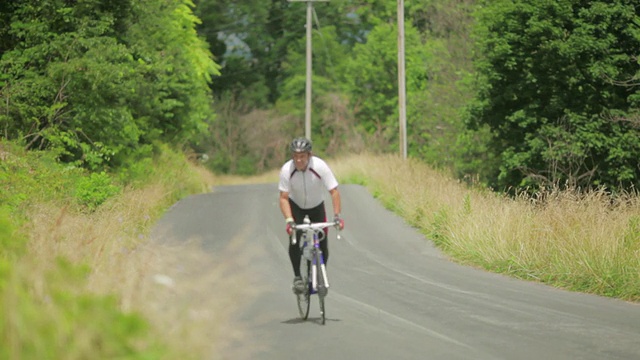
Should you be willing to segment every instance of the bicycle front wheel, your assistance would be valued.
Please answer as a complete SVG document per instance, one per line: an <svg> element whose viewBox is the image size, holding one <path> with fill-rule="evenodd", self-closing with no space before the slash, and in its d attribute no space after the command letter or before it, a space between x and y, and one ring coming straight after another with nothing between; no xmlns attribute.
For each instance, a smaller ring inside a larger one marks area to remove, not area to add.
<svg viewBox="0 0 640 360"><path fill-rule="evenodd" d="M322 259L322 252L317 250L316 255L316 261L318 269L316 273L318 295L320 310L321 322L324 326L326 319L325 298L328 292L327 284L325 284L324 278L321 267L325 264Z"/></svg>
<svg viewBox="0 0 640 360"><path fill-rule="evenodd" d="M306 286L306 290L302 293L296 295L297 299L297 303L300 317L303 320L307 320L309 313L310 307L310 303L309 280L309 261L303 258L301 262L301 272L303 280Z"/></svg>

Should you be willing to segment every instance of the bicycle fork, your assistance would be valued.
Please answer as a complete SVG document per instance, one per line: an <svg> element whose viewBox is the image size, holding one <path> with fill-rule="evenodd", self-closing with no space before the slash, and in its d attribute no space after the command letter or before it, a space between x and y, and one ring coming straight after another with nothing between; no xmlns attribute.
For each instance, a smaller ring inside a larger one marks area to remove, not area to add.
<svg viewBox="0 0 640 360"><path fill-rule="evenodd" d="M317 286L318 286L317 282L318 260L322 257L322 253L319 256L313 259L311 272L312 270L312 287L313 291L317 291ZM325 264L321 261L319 265L325 288L329 289L329 284Z"/></svg>

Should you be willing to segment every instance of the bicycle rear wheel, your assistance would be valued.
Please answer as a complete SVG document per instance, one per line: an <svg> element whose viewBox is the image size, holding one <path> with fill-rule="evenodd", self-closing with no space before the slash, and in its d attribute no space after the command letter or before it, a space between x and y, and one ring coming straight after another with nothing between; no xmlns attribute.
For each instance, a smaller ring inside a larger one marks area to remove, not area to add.
<svg viewBox="0 0 640 360"><path fill-rule="evenodd" d="M310 293L308 284L309 282L309 261L303 258L301 262L301 272L303 280L306 286L306 291L300 294L296 294L299 313L302 320L307 320L309 314L310 306Z"/></svg>

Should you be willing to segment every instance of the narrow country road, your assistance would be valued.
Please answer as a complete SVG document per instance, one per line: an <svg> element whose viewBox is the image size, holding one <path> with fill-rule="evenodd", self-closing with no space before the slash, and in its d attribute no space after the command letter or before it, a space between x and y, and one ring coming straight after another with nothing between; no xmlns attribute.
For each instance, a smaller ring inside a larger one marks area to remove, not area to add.
<svg viewBox="0 0 640 360"><path fill-rule="evenodd" d="M473 359L585 359L640 359L640 306L612 299L564 291L538 284L521 281L455 264L434 248L433 244L382 206L361 186L341 185L344 218L346 223L341 240L337 240L333 229L330 235L329 277L331 286L327 300L327 323L323 326L319 324L317 299L313 296L309 321L300 321L291 288L292 274L288 257L284 223L278 207L277 184L217 187L214 192L186 198L172 207L156 226L156 237L176 241L200 238L204 249L212 254L221 253L232 244L237 247L225 260L250 277L241 285L256 288L255 296L233 316L245 329L243 336L232 340L215 359L301 359L314 360L337 359Z"/></svg>

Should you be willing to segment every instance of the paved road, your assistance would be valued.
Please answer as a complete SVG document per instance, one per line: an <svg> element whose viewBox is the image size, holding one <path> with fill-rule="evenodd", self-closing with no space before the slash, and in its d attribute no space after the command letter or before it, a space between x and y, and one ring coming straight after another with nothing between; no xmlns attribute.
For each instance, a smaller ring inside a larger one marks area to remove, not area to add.
<svg viewBox="0 0 640 360"><path fill-rule="evenodd" d="M176 239L202 238L205 251L227 254L225 260L236 264L237 271L251 274L249 282L237 286L250 286L261 291L235 315L237 325L246 327L244 336L233 341L217 358L236 359L460 359L640 359L640 306L611 299L559 290L538 284L521 281L455 264L449 261L426 239L396 216L380 206L364 188L356 185L341 185L346 226L340 241L330 234L329 278L332 286L327 299L327 323L323 327L318 321L317 299L313 298L310 319L304 323L297 319L297 309L290 288L292 279L282 218L278 207L276 184L219 187L212 193L189 197L176 204L160 221L161 237ZM240 250L225 251L233 243Z"/></svg>

